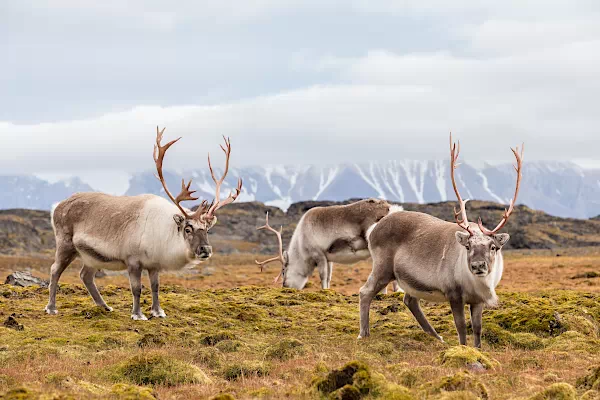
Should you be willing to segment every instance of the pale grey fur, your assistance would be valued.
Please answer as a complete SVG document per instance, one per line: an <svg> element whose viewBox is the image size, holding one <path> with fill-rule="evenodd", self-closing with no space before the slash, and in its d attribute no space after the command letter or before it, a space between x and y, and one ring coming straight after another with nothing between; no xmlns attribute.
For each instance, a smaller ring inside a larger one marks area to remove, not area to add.
<svg viewBox="0 0 600 400"><path fill-rule="evenodd" d="M404 301L424 331L442 341L442 339L424 316L419 305L419 299L434 301L449 301L451 306L459 338L460 344L466 344L466 325L464 315L464 305L469 303L471 310L475 347L481 347L481 316L484 305L495 305L497 301L495 289L501 278L503 268L502 247L509 239L509 234L484 235L476 224L469 224L474 233L472 237L456 224L447 222L423 213L413 212L393 213L382 219L372 231L369 237L369 246L373 260L373 269L366 283L360 290L360 339L369 336L369 312L370 304L374 296L391 281L396 281L405 292Z"/></svg>
<svg viewBox="0 0 600 400"><path fill-rule="evenodd" d="M94 282L95 273L99 269L128 270L133 298L132 319L139 320L147 319L140 309L141 281L142 270L147 270L150 278L152 295L151 316L156 317L166 317L159 303L159 271L166 269L178 269L195 265L213 255L208 240L207 231L216 223L216 218L210 223L184 218L177 207L164 198L152 195L129 196L112 196L100 193L78 193L58 204L52 212L52 223L56 238L56 253L51 272L49 301L45 311L49 314L56 314L56 290L61 274L77 256L84 262L79 276L97 305L111 311L100 294Z"/></svg>
<svg viewBox="0 0 600 400"><path fill-rule="evenodd" d="M389 213L401 210L399 206L392 206L384 200L374 199L367 199L341 206L315 207L304 214L297 226L292 237L288 250L284 255L285 262L282 269L283 281L283 286L302 289L310 276L316 268L320 276L322 289L330 288L333 267L333 263L350 264L366 259L370 256L366 238L367 230Z"/></svg>

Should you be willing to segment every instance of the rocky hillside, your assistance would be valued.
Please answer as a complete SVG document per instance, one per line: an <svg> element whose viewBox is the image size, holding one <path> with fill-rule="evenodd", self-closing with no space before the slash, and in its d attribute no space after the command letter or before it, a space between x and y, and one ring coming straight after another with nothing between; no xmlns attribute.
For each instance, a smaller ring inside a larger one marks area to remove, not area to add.
<svg viewBox="0 0 600 400"><path fill-rule="evenodd" d="M211 230L211 239L220 252L257 251L268 253L276 251L276 241L272 234L256 230L256 227L263 225L265 214L269 210L271 226L283 226L284 245L288 243L299 219L309 209L318 206L325 206L350 202L330 202L311 201L293 203L285 213L280 209L257 202L235 203L221 210L218 224ZM505 229L512 235L508 248L548 248L593 246L600 245L600 220L595 219L585 220L560 218L519 205ZM0 210L0 254L24 254L50 252L54 249L54 239L50 222L49 212L26 210ZM474 221L479 215L490 227L500 220L504 206L495 203L474 201L467 204L470 217ZM452 222L454 202L443 202L429 204L403 203L405 210L424 212Z"/></svg>

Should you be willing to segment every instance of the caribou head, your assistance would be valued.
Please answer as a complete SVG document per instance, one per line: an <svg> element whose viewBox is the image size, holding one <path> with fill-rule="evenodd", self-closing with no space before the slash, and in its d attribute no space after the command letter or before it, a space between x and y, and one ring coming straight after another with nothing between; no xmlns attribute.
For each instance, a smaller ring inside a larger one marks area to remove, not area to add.
<svg viewBox="0 0 600 400"><path fill-rule="evenodd" d="M463 200L458 189L455 178L455 171L460 164L457 163L460 151L460 142L458 144L452 142L452 136L450 133L450 148L451 156L450 160L451 164L450 169L452 183L460 208L458 211L454 209L456 223L466 232L456 231L456 238L459 244L466 248L467 254L467 260L470 272L474 275L480 277L486 277L491 273L499 250L507 243L510 238L509 233L498 233L499 230L503 228L513 211L519 190L522 176L522 167L523 145L519 153L519 148L511 149L516 159L516 164L514 167L517 174L516 181L516 187L514 195L510 202L509 206L504 212L503 217L499 224L492 230L485 228L480 217L477 224L471 223L467 219L466 204L468 200Z"/></svg>
<svg viewBox="0 0 600 400"><path fill-rule="evenodd" d="M184 239L188 247L188 259L205 260L211 257L212 251L208 238L208 231L217 223L216 211L226 205L236 200L242 190L242 179L238 179L238 185L225 200L220 200L220 189L228 172L231 149L230 139L224 137L225 146L221 145L221 148L225 154L226 159L224 171L220 179L216 179L210 160L210 153L208 157L208 164L212 178L215 183L215 198L211 204L203 200L196 211L192 212L181 205L181 201L194 201L199 199L193 195L196 191L190 190L192 179L186 184L182 178L182 185L180 193L175 197L171 194L166 184L163 174L163 162L167 150L181 138L170 141L163 146L161 142L165 128L161 130L157 127L157 135L153 153L157 171L157 177L161 182L166 194L181 212L173 215L173 219L179 233Z"/></svg>

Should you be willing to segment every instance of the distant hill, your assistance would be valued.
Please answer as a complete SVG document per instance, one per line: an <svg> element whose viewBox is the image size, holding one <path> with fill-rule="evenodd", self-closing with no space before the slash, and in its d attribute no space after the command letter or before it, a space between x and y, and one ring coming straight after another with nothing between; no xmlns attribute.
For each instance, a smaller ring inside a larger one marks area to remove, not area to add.
<svg viewBox="0 0 600 400"><path fill-rule="evenodd" d="M351 201L337 202L308 201L291 204L286 213L278 208L258 202L234 203L220 210L219 222L211 231L211 239L217 252L254 251L269 253L276 251L276 241L272 234L256 230L256 227L263 225L266 211L270 211L270 220L272 227L282 225L284 242L286 246L301 216L310 208L338 204L345 204ZM536 211L524 206L517 206L515 211L504 230L512 235L507 248L545 248L595 246L600 245L600 220L595 219L585 220L554 217L541 211ZM51 253L55 247L49 212L17 209L0 211L0 254L16 254ZM490 227L500 221L504 206L497 203L474 201L468 203L468 212L471 219L475 220L479 215ZM424 212L452 222L454 201L428 204L402 203L405 210ZM243 246L244 243L254 244L251 246Z"/></svg>

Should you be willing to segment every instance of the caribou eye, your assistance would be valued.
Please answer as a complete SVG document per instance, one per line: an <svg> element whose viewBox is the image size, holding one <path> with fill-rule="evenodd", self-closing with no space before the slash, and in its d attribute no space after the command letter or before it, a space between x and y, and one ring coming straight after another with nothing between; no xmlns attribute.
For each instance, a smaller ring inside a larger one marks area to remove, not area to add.
<svg viewBox="0 0 600 400"><path fill-rule="evenodd" d="M470 250L470 246L468 245L469 244L465 245L465 247L467 251Z"/></svg>
<svg viewBox="0 0 600 400"><path fill-rule="evenodd" d="M497 247L496 246L492 244L491 247L491 251L496 251L497 249Z"/></svg>
<svg viewBox="0 0 600 400"><path fill-rule="evenodd" d="M189 226L188 225L185 229L185 233L187 234L191 234L193 233L193 229Z"/></svg>

